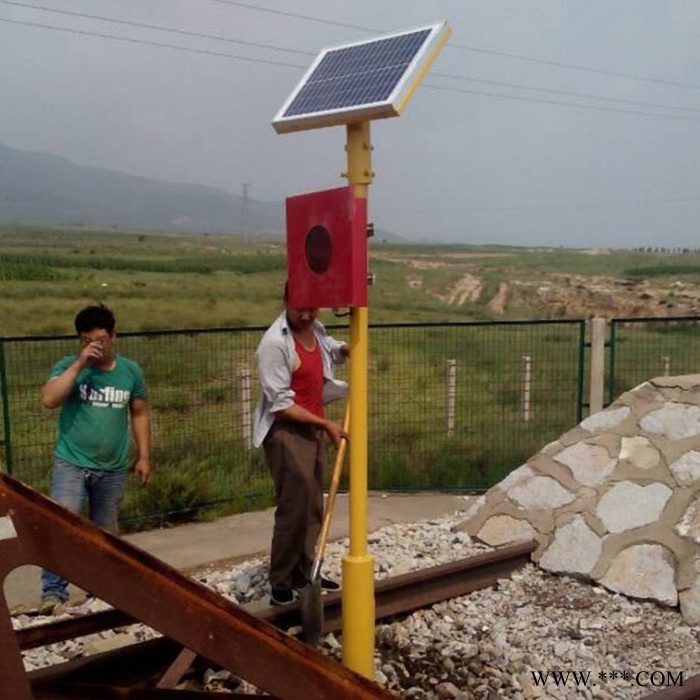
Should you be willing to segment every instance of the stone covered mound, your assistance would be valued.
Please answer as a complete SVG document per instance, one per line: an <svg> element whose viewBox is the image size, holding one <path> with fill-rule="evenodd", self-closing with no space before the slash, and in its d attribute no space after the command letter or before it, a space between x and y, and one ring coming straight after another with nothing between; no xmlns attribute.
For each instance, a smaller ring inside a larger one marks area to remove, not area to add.
<svg viewBox="0 0 700 700"><path fill-rule="evenodd" d="M461 529L493 546L525 539L535 539L540 543L532 558L545 570L589 578L611 590L636 598L652 599L669 606L680 605L681 612L688 625L700 625L700 375L652 379L622 396L610 408L593 415L544 449L477 500L468 512Z"/></svg>

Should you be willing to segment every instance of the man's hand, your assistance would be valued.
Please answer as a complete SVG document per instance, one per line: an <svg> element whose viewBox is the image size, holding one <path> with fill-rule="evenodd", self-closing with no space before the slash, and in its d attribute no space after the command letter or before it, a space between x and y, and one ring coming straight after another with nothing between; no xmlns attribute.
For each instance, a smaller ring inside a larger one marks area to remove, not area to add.
<svg viewBox="0 0 700 700"><path fill-rule="evenodd" d="M152 468L148 459L144 458L140 458L134 465L134 473L139 477L141 486L146 486L150 481L152 474Z"/></svg>
<svg viewBox="0 0 700 700"><path fill-rule="evenodd" d="M350 354L350 348L348 344L347 343L343 343L340 348L340 352L343 357L345 358L349 358Z"/></svg>
<svg viewBox="0 0 700 700"><path fill-rule="evenodd" d="M341 439L349 440L349 436L340 424L330 421L326 421L324 428L330 438L336 447L340 447Z"/></svg>
<svg viewBox="0 0 700 700"><path fill-rule="evenodd" d="M104 349L102 345L99 341L93 341L83 348L79 356L79 361L82 367L100 362L104 354Z"/></svg>

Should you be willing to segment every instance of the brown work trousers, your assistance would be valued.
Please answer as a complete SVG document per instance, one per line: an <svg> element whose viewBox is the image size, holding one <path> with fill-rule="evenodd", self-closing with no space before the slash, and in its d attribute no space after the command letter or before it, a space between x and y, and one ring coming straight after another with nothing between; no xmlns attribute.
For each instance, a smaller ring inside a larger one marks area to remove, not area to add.
<svg viewBox="0 0 700 700"><path fill-rule="evenodd" d="M276 499L276 508L270 558L269 580L272 588L300 588L308 583L323 516L323 473L326 456L325 434L322 429L307 425L280 421L274 423L263 443L267 464L274 482Z"/></svg>

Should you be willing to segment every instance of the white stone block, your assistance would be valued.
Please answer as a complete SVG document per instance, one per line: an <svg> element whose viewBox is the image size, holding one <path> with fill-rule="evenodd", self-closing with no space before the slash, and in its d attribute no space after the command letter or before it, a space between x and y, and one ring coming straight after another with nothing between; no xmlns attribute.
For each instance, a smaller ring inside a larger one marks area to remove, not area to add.
<svg viewBox="0 0 700 700"><path fill-rule="evenodd" d="M632 410L626 406L615 409L611 409L600 411L590 416L580 423L580 427L589 432L595 433L607 431L613 429L626 420Z"/></svg>
<svg viewBox="0 0 700 700"><path fill-rule="evenodd" d="M491 546L499 546L509 543L534 539L538 532L525 520L517 519L507 515L498 515L489 518L478 533L477 537Z"/></svg>
<svg viewBox="0 0 700 700"><path fill-rule="evenodd" d="M648 433L662 435L673 440L682 439L700 435L700 407L672 402L667 402L663 408L651 412L642 418L639 424L642 430Z"/></svg>
<svg viewBox="0 0 700 700"><path fill-rule="evenodd" d="M596 513L609 532L616 533L623 532L655 522L659 519L664 508L672 494L672 490L663 483L655 483L643 486L630 481L625 481L612 486L601 498L596 509Z"/></svg>
<svg viewBox="0 0 700 700"><path fill-rule="evenodd" d="M602 540L590 529L581 516L576 516L571 522L557 529L553 541L541 557L539 564L544 569L555 572L564 573L590 574L600 556L602 549Z"/></svg>
<svg viewBox="0 0 700 700"><path fill-rule="evenodd" d="M603 482L614 470L617 464L617 460L611 459L607 450L599 445L592 445L585 442L580 442L565 449L552 459L568 467L577 482L586 486L595 486Z"/></svg>
<svg viewBox="0 0 700 700"><path fill-rule="evenodd" d="M697 577L690 588L681 592L679 598L681 613L686 624L693 626L700 626L700 577Z"/></svg>
<svg viewBox="0 0 700 700"><path fill-rule="evenodd" d="M675 568L670 562L674 561L673 555L662 545L641 544L632 546L619 553L612 562L605 575L600 579L600 583L610 589L632 597L652 599L667 605L677 605L678 597L675 582Z"/></svg>
<svg viewBox="0 0 700 700"><path fill-rule="evenodd" d="M679 485L684 486L690 486L700 478L700 451L691 450L670 465L669 467Z"/></svg>
<svg viewBox="0 0 700 700"><path fill-rule="evenodd" d="M676 533L683 537L700 544L700 496L696 495L677 524L675 528Z"/></svg>
<svg viewBox="0 0 700 700"><path fill-rule="evenodd" d="M652 446L648 438L640 436L629 438L622 438L619 458L626 460L631 463L634 467L641 469L650 469L656 467L661 460L661 456L658 450Z"/></svg>
<svg viewBox="0 0 700 700"><path fill-rule="evenodd" d="M524 464L509 473L497 486L499 488L506 492L513 486L534 476L534 472L530 466L526 464Z"/></svg>
<svg viewBox="0 0 700 700"><path fill-rule="evenodd" d="M562 486L554 478L542 476L536 476L525 481L519 482L508 490L507 494L509 498L524 508L537 509L549 509L561 507L574 501L576 496Z"/></svg>

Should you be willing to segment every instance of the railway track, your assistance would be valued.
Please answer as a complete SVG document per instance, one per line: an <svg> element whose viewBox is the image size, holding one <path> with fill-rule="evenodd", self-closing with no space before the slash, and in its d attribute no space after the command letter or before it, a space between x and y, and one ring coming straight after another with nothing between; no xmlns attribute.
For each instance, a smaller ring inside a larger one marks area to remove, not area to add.
<svg viewBox="0 0 700 700"><path fill-rule="evenodd" d="M3 698L10 700L67 700L109 698L131 698L135 700L205 700L214 694L174 689L191 670L202 671L208 667L221 667L281 700L387 700L393 697L381 687L311 649L283 631L300 625L299 609L293 606L247 611L134 547L92 526L10 477L0 474L0 580L19 565L31 563L53 569L114 606L112 610L14 631L4 600L0 601L0 675ZM377 620L391 618L489 586L527 563L536 543L527 542L435 567L377 582L375 590ZM141 622L163 635L152 640L26 673L22 664L21 651ZM700 697L700 677L685 679L683 686L660 690L646 696L645 700L687 700ZM340 594L325 596L325 632L336 631L341 627Z"/></svg>
<svg viewBox="0 0 700 700"><path fill-rule="evenodd" d="M166 638L158 638L94 657L65 663L29 674L35 697L47 700L67 700L73 698L123 697L144 700L174 698L197 700L212 695L185 693L173 689L190 669L212 665L209 660ZM489 586L523 566L536 546L534 542L526 542L446 564L380 581L376 583L375 594L377 620L410 613L415 610ZM49 623L19 630L17 636L19 647L23 650L74 639L90 634L138 623L133 617L114 609L77 618ZM283 629L297 627L301 623L299 608L294 606L270 607L257 611L256 617ZM324 595L324 629L326 633L341 630L341 594ZM128 684L124 684L124 669L129 669ZM142 687L155 683L157 688Z"/></svg>
<svg viewBox="0 0 700 700"><path fill-rule="evenodd" d="M487 587L524 565L537 545L533 542L523 542L472 557L378 581L375 586L376 620L396 615L407 614L415 610ZM113 609L76 618L22 629L16 633L20 649L25 650L73 639L111 629L137 623L136 619L119 610ZM287 629L301 625L299 606L295 605L267 607L254 613L256 617L282 629ZM323 595L324 611L324 633L335 632L341 630L341 593Z"/></svg>

